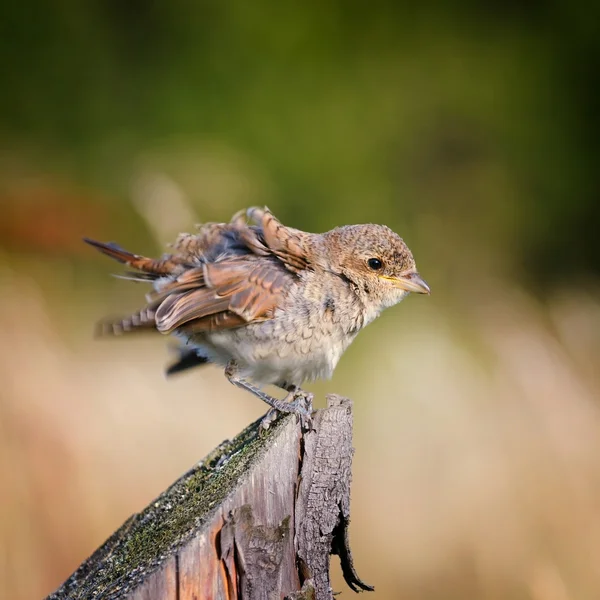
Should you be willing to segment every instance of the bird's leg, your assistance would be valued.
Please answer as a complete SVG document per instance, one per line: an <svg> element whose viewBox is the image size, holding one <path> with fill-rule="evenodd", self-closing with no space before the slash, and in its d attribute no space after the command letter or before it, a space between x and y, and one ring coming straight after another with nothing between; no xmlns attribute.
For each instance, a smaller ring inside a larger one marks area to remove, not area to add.
<svg viewBox="0 0 600 600"><path fill-rule="evenodd" d="M234 385L250 392L273 408L280 412L301 414L306 412L304 406L298 401L291 402L286 399L295 399L296 391L290 391L284 400L280 400L269 395L251 383L242 378L237 375L237 366L234 361L230 361L225 370L225 374L229 381Z"/></svg>
<svg viewBox="0 0 600 600"><path fill-rule="evenodd" d="M312 408L312 401L313 395L306 392L295 386L286 386L284 389L289 392L283 400L275 398L266 393L251 383L240 377L237 373L237 364L232 360L227 365L225 369L225 374L228 380L234 385L248 391L266 403L278 412L287 413L293 413L299 415L303 427L310 427ZM269 411L264 420L264 428L267 428L273 420L273 411Z"/></svg>

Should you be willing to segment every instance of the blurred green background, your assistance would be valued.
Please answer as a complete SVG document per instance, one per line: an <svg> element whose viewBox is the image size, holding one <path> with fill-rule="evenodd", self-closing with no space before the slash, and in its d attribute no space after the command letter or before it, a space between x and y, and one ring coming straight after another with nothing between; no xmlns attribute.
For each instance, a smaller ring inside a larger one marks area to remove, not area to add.
<svg viewBox="0 0 600 600"><path fill-rule="evenodd" d="M319 232L347 223L383 222L404 236L433 292L431 298L410 298L368 328L344 357L332 381L312 386L320 397L333 390L355 399L356 420L353 535L358 570L382 598L528 598L546 600L600 597L600 422L598 413L600 340L599 149L600 10L582 2L404 4L393 2L206 2L123 0L33 2L0 5L0 377L0 507L0 597L20 600L48 594L130 514L139 509L223 438L231 437L264 408L231 386L212 368L165 382L162 372L169 346L159 336L99 343L90 338L94 322L104 315L126 313L140 304L144 289L109 277L116 267L80 243L82 235L118 242L135 253L158 254L175 235L202 221L227 220L241 207L266 203L286 225ZM336 588L349 595L337 573Z"/></svg>

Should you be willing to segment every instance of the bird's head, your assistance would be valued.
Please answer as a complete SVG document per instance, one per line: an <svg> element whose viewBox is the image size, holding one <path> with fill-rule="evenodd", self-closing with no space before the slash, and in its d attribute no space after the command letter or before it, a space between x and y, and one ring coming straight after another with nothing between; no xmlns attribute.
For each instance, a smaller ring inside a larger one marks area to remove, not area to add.
<svg viewBox="0 0 600 600"><path fill-rule="evenodd" d="M330 269L349 280L366 303L373 306L378 312L399 302L410 292L425 294L431 293L429 287L418 273L412 253L402 239L386 225L365 224L340 227L327 232L324 236L328 251Z"/></svg>

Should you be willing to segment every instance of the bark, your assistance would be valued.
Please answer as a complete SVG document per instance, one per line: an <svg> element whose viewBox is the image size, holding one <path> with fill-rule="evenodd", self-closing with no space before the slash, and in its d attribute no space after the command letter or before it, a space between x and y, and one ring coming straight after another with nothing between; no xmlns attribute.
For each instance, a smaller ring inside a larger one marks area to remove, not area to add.
<svg viewBox="0 0 600 600"><path fill-rule="evenodd" d="M355 591L372 589L359 579L354 568L348 542L352 448L352 405L350 400L329 395L328 408L315 412L313 429L303 434L294 414L282 416L266 431L260 429L258 421L247 428L233 440L224 442L171 486L141 512L133 516L92 555L73 574L49 599L213 600L333 599L329 576L330 554L339 554L346 583Z"/></svg>

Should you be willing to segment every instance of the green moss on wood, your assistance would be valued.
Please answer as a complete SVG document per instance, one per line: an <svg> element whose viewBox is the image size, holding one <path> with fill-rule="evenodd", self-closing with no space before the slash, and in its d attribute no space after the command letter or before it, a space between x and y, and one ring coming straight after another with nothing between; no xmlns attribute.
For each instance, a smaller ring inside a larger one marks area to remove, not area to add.
<svg viewBox="0 0 600 600"><path fill-rule="evenodd" d="M279 433L292 416L285 416L276 421L267 432L259 434L259 421L252 424L231 441L225 441L163 493L140 513L133 516L86 561L78 569L48 600L71 600L101 598L108 600L128 589L132 589L139 583L141 576L155 569L209 519L220 504L236 487L241 478L257 460L261 458L271 439Z"/></svg>

